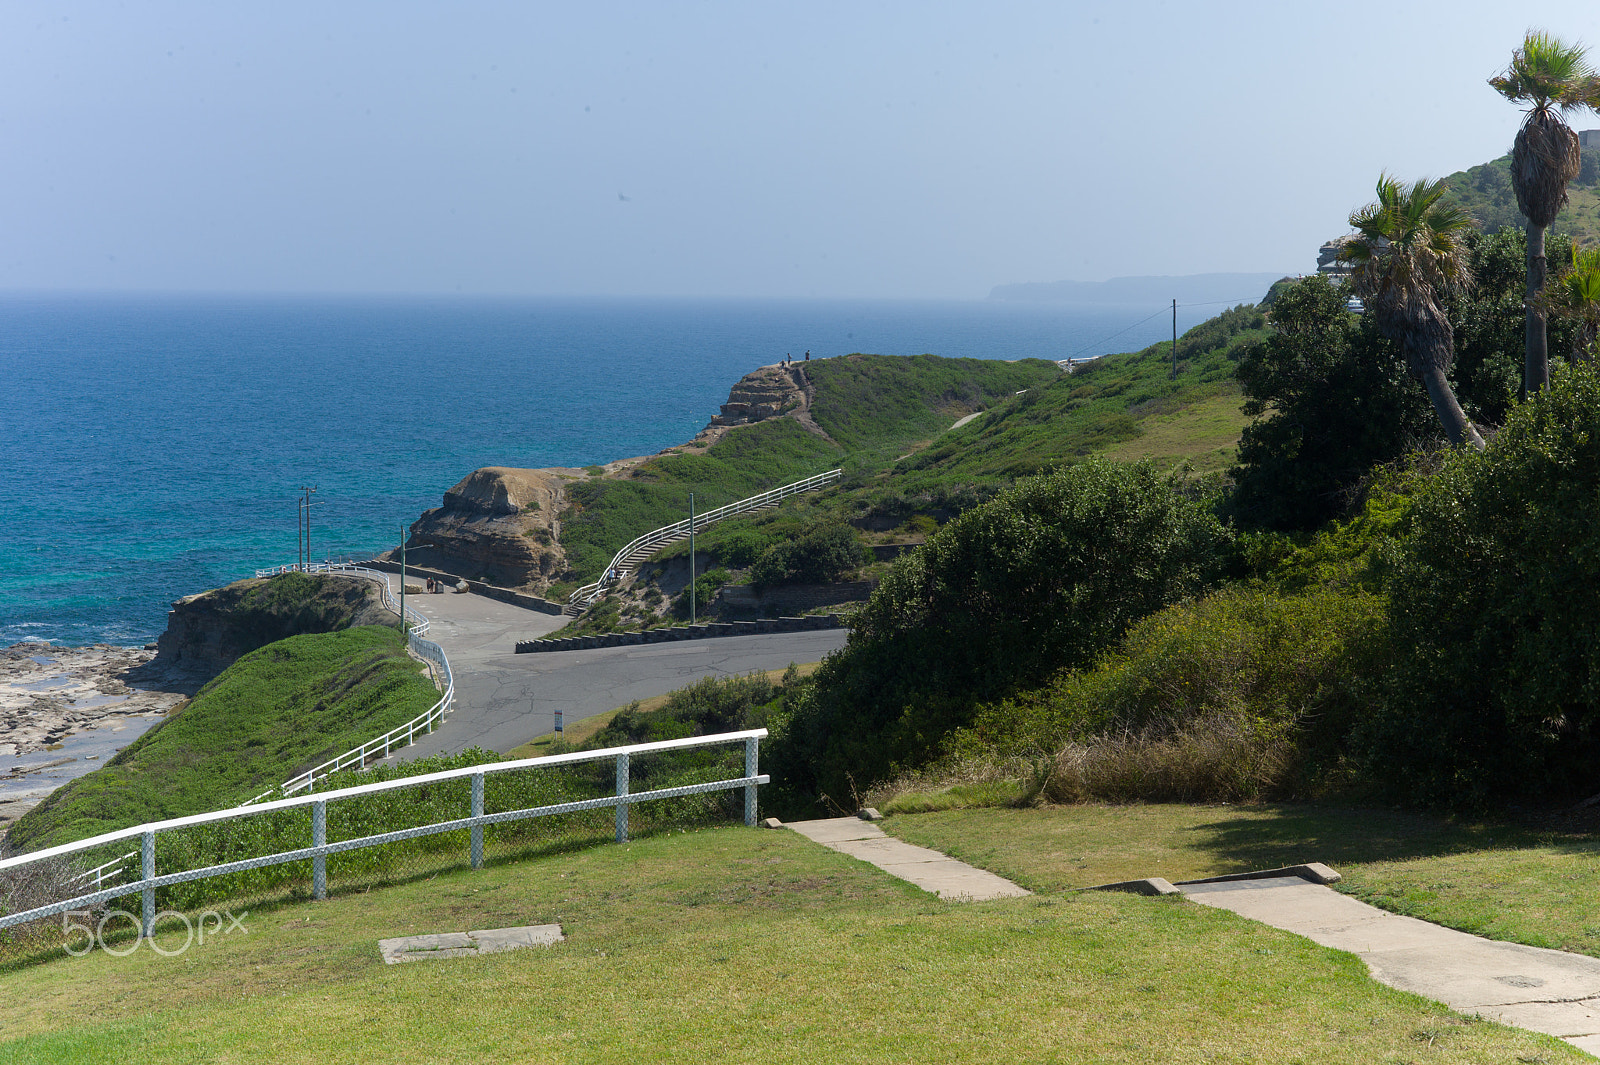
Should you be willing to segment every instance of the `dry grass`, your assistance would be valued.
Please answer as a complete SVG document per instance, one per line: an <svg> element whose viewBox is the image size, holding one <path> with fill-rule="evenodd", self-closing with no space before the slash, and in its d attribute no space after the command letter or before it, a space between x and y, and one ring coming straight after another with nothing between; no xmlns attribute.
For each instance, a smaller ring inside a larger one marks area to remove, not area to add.
<svg viewBox="0 0 1600 1065"><path fill-rule="evenodd" d="M1213 714L1185 721L1176 728L1162 725L1113 733L1066 746L1052 757L1031 760L982 754L944 762L898 777L867 792L862 801L887 813L916 813L979 807L1030 806L1040 803L1131 802L1250 802L1276 797L1292 789L1300 759L1297 746L1283 730L1258 727L1231 715Z"/></svg>
<svg viewBox="0 0 1600 1065"><path fill-rule="evenodd" d="M1280 732L1253 728L1235 718L1213 715L1184 723L1176 729L1148 729L1105 736L1085 744L1071 744L1054 759L1047 777L1037 784L1038 797L1051 802L1107 801L1112 802L1222 802L1255 801L1281 792L1294 773L1298 753L1294 744Z"/></svg>
<svg viewBox="0 0 1600 1065"><path fill-rule="evenodd" d="M56 858L27 864L0 874L0 913L13 914L68 899L81 894L84 889L82 882L74 881L69 862L64 858ZM0 930L0 956L19 950L30 950L42 944L53 944L60 941L60 918L48 918Z"/></svg>

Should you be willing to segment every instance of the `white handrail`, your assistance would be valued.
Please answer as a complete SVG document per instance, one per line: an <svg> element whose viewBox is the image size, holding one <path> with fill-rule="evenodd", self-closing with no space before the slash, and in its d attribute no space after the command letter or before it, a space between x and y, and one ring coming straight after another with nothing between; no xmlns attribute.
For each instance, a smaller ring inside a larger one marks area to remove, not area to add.
<svg viewBox="0 0 1600 1065"><path fill-rule="evenodd" d="M691 519L685 520L650 531L630 542L618 551L599 580L575 589L567 599L570 605L587 606L598 598L606 585L621 578L625 569L635 568L630 557L645 548L657 548L687 538L691 529ZM696 532L705 525L742 513L775 504L790 496L827 487L842 478L842 469L838 468L731 503L693 518L693 527Z"/></svg>
<svg viewBox="0 0 1600 1065"><path fill-rule="evenodd" d="M420 638L428 631L430 620L407 606L406 619L412 622L408 630L408 649L428 664L439 678L443 693L439 700L418 717L298 775L242 804L249 806L275 794L289 796L303 789L315 790L316 781L345 768L365 766L367 759L381 750L381 757L388 757L392 749L412 745L417 734L431 733L451 708L455 694L453 674L443 648L437 643ZM378 581L384 605L399 616L400 610L390 588L387 575L379 571L346 563L315 563L308 565L289 565L257 570L256 577L268 577L289 572L317 572L347 574Z"/></svg>
<svg viewBox="0 0 1600 1065"><path fill-rule="evenodd" d="M745 790L744 823L756 824L756 788L770 779L758 773L759 740L769 735L765 728L478 765L349 787L320 794L288 798L139 825L1 860L0 873L41 861L72 856L125 840L140 838L141 878L109 889L97 881L96 890L16 913L0 915L0 928L33 921L140 891L143 895L142 936L153 934L156 888L296 860L313 860L313 896L326 897L326 855L442 832L472 829L471 862L474 868L482 867L484 825L611 807L616 809L616 837L620 843L628 838L628 806L644 801L741 788ZM211 866L156 874L155 843L159 833L310 806L313 846ZM331 802L466 778L473 783L470 815L333 843L325 842L326 806ZM616 760L615 795L489 814L483 811L484 777L499 773L576 764L607 759ZM630 791L630 757L641 754L738 742L744 745L744 774L734 778L642 792Z"/></svg>

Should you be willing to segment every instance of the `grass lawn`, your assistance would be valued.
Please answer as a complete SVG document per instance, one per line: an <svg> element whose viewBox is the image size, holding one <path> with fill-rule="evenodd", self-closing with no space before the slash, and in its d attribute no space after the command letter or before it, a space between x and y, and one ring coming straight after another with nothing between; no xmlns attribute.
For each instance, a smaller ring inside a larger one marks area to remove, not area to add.
<svg viewBox="0 0 1600 1065"><path fill-rule="evenodd" d="M909 841L945 851L1037 890L1055 891L1154 875L1173 881L1319 860L1344 874L1338 889L1383 908L1491 938L1600 956L1600 835L1588 831L1539 829L1507 824L1453 821L1396 812L1311 805L1213 806L1150 805L1056 807L1036 810L972 809L889 817L884 829Z"/></svg>
<svg viewBox="0 0 1600 1065"><path fill-rule="evenodd" d="M249 933L218 937L169 959L142 948L126 959L96 954L13 965L3 974L8 1001L0 1019L0 1062L199 1062L492 1061L1010 1062L1581 1061L1581 1053L1552 1039L1469 1019L1369 980L1359 960L1226 913L1176 900L1093 893L962 904L944 903L872 868L786 833L734 828L666 836L533 859L312 903L257 909L244 918ZM375 947L379 937L549 922L562 922L569 939L555 948L385 967Z"/></svg>

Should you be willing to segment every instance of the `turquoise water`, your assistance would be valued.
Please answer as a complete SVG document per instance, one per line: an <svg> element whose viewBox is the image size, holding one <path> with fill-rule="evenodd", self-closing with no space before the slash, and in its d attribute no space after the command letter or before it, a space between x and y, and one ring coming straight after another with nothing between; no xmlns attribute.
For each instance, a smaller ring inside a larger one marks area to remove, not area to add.
<svg viewBox="0 0 1600 1065"><path fill-rule="evenodd" d="M298 486L316 484L312 548L316 557L366 556L396 544L405 527L464 475L479 466L578 466L652 452L688 439L714 415L733 381L757 366L808 350L817 358L852 352L1053 359L1135 349L1169 335L1170 321L1159 306L1085 308L1001 303L873 302L557 301L18 297L0 298L0 507L0 645L32 638L69 645L147 642L161 632L171 600L295 559ZM1179 309L1183 329L1217 308Z"/></svg>

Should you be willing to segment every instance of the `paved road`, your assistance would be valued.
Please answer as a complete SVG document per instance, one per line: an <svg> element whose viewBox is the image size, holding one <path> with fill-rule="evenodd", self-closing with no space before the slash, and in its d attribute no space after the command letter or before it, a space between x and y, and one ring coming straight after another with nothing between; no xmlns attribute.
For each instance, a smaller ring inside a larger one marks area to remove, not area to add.
<svg viewBox="0 0 1600 1065"><path fill-rule="evenodd" d="M569 619L522 609L474 594L408 596L408 603L431 620L429 636L446 650L457 682L456 707L439 730L396 755L400 760L458 751L474 745L503 753L551 730L558 706L569 724L631 702L668 692L705 676L784 668L791 662L813 662L845 644L845 629L685 641L677 643L516 655L513 643L555 631Z"/></svg>

